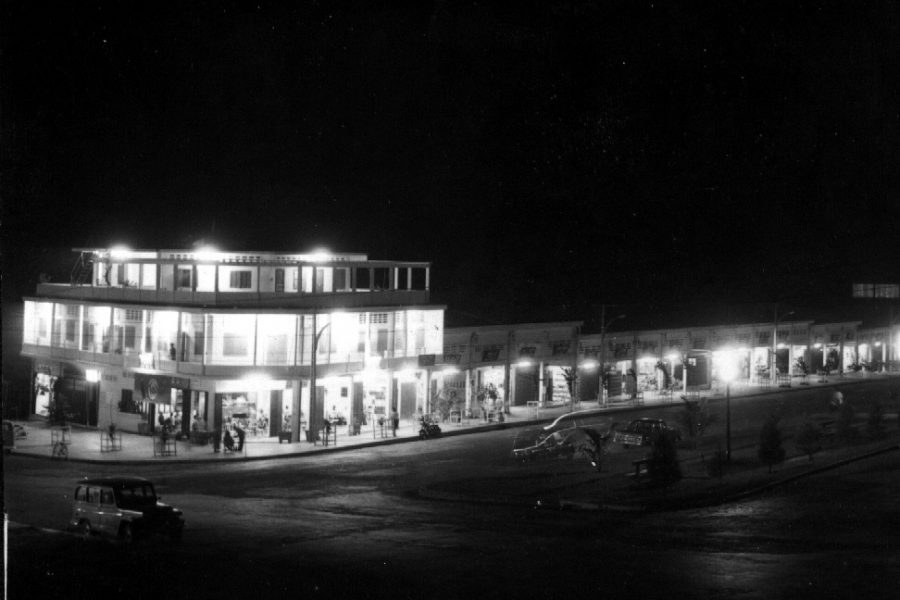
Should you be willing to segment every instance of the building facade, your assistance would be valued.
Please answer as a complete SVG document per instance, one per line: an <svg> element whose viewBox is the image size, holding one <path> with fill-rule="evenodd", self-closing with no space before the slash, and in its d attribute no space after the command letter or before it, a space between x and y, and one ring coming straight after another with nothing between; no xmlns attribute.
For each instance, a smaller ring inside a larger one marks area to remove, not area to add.
<svg viewBox="0 0 900 600"><path fill-rule="evenodd" d="M864 328L862 321L821 322L784 318L766 322L644 330L583 332L583 322L527 323L444 329L444 306L430 304L430 263L372 260L362 254L233 253L210 250L168 250L78 249L70 284L39 283L35 295L25 298L23 352L33 363L32 414L50 416L51 410L63 410L68 421L99 428L112 424L125 431L152 432L167 422L185 435L195 428L222 429L236 424L255 435L301 440L317 435L327 417L354 434L363 423L381 422L395 411L402 420L426 412L449 418L501 419L511 406L540 406L701 389L732 383L751 386L794 385L813 375L896 368L900 336L894 325Z"/></svg>
<svg viewBox="0 0 900 600"><path fill-rule="evenodd" d="M442 351L444 307L429 304L430 263L372 260L361 254L316 254L242 253L184 250L136 251L113 249L75 249L79 253L70 284L39 284L35 296L25 298L23 352L33 360L34 414L49 415L52 397L68 412L68 421L101 428L113 424L124 431L151 432L167 421L184 434L199 427L218 429L235 424L257 435L273 436L289 432L293 442L317 432L326 416L352 425L388 415L393 408L406 416L426 408L428 363Z"/></svg>

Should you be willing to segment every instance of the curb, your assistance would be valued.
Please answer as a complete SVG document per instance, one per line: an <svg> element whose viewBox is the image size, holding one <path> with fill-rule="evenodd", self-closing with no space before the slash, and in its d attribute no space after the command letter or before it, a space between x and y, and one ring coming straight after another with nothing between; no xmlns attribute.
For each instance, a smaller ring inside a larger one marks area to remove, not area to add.
<svg viewBox="0 0 900 600"><path fill-rule="evenodd" d="M220 460L187 458L111 459L78 458L70 457L63 460L44 454L17 451L15 448L4 450L10 455L55 461L97 465L110 464L130 466L150 464L225 464L229 463L284 459L369 448L378 446L420 441L417 435L400 438L389 438L340 447L325 447L295 452L263 456L238 456ZM526 420L517 420L473 426L462 430L445 429L441 437L450 437L476 433L541 425L554 422L569 415L577 415L591 417L628 412L639 412L678 407L681 403L681 399L662 404L651 404L598 407L566 412L556 416ZM850 385L872 383L875 379L844 379L837 382L828 381L825 385L766 389L738 395L732 395L732 401L775 394L825 389ZM716 395L707 397L713 401L725 400L725 396ZM895 377L881 378L887 380L896 379ZM78 424L71 425L89 430Z"/></svg>

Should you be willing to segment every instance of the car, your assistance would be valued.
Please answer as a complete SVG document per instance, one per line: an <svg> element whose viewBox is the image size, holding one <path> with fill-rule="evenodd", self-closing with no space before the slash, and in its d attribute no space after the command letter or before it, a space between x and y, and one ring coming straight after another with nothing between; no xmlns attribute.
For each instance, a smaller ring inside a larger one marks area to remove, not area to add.
<svg viewBox="0 0 900 600"><path fill-rule="evenodd" d="M614 441L621 444L626 447L632 446L649 446L652 442L653 436L660 432L671 432L676 441L680 441L681 437L679 430L670 426L662 419L648 418L643 418L631 421L624 431L615 433Z"/></svg>
<svg viewBox="0 0 900 600"><path fill-rule="evenodd" d="M179 541L182 536L184 521L182 511L161 502L151 481L141 477L100 477L82 479L74 490L73 509L70 526L86 537L98 535L115 537L125 542L157 535L166 535L173 541Z"/></svg>

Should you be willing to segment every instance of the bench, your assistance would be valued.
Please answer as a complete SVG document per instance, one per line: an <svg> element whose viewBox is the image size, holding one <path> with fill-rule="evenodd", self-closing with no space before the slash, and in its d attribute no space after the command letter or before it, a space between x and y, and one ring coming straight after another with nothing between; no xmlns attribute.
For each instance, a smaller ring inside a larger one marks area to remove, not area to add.
<svg viewBox="0 0 900 600"><path fill-rule="evenodd" d="M836 433L834 427L837 421L833 420L829 420L820 423L820 432L823 438L829 439L835 437Z"/></svg>
<svg viewBox="0 0 900 600"><path fill-rule="evenodd" d="M154 456L168 456L177 455L177 446L175 436L170 435L165 437L159 436L152 437L153 443Z"/></svg>
<svg viewBox="0 0 900 600"><path fill-rule="evenodd" d="M120 451L122 450L122 438L120 433L116 432L111 433L103 430L100 434L100 442L101 452Z"/></svg>
<svg viewBox="0 0 900 600"><path fill-rule="evenodd" d="M190 433L190 440L193 444L198 445L207 445L212 437L212 433L208 431L202 430L197 430Z"/></svg>
<svg viewBox="0 0 900 600"><path fill-rule="evenodd" d="M323 428L319 430L319 434L315 440L314 438L314 445L317 445L319 441L323 442L323 445L327 447L329 444L329 440L331 440L332 445L336 445L336 440L337 434L336 427L333 426L329 428Z"/></svg>
<svg viewBox="0 0 900 600"><path fill-rule="evenodd" d="M649 471L649 463L650 459L645 458L641 459L632 461L632 465L634 466L634 472L629 474L630 477L639 478L644 475L647 475Z"/></svg>

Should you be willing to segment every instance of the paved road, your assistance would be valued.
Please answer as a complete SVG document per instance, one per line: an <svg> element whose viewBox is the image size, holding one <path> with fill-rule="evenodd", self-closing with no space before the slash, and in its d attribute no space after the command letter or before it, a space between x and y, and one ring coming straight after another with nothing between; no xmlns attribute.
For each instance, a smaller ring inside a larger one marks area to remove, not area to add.
<svg viewBox="0 0 900 600"><path fill-rule="evenodd" d="M524 467L507 458L517 431L510 430L317 456L205 467L201 472L194 465L128 467L159 482L160 494L186 512L189 524L182 545L154 542L133 546L18 528L10 531L10 598L104 596L122 593L131 598L190 597L194 598L279 597L373 598L552 597L595 595L602 597L703 597L707 598L838 597L893 598L900 580L900 524L895 502L900 492L899 451L792 484L743 503L674 513L650 514L538 510L525 503L442 502L421 498L420 489L489 474L498 482L497 496L523 479L535 487L535 498L574 479L596 476L580 462L552 461ZM53 529L63 526L73 481L82 475L117 472L116 465L80 465L6 456L4 481L8 513L13 520ZM614 461L608 476L621 476ZM736 437L753 434L737 426ZM744 409L737 406L737 424Z"/></svg>

